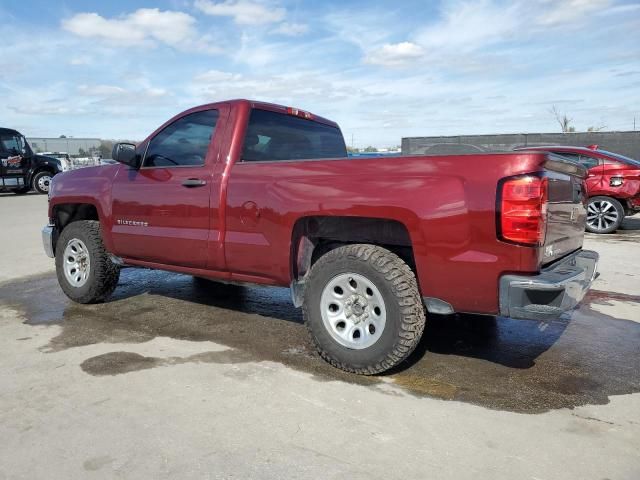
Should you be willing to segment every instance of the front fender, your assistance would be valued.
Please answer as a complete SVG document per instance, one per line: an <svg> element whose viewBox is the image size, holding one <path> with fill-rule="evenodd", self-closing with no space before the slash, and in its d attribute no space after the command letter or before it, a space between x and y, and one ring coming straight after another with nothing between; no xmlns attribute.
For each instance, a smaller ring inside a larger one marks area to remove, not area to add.
<svg viewBox="0 0 640 480"><path fill-rule="evenodd" d="M92 205L96 209L101 226L103 236L103 240L108 251L112 251L113 244L111 236L112 220L112 182L121 165L112 165L108 166L90 167L62 173L55 176L51 186L48 213L50 219L54 217L54 209L58 206L72 204L85 204Z"/></svg>

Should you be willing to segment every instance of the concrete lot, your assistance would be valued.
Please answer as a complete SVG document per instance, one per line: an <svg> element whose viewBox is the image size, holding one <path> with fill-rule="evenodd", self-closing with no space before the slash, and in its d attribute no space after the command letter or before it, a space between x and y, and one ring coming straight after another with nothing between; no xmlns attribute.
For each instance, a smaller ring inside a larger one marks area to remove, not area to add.
<svg viewBox="0 0 640 480"><path fill-rule="evenodd" d="M126 269L110 303L85 307L70 303L57 287L52 262L42 253L39 230L46 221L46 196L0 197L0 478L220 478L551 479L640 479L640 217L628 219L618 235L588 237L585 246L601 252L600 276L582 307L563 318L549 323L470 317L430 320L422 346L405 366L389 375L371 378L344 374L324 364L308 344L299 311L291 307L286 290L222 286L171 273Z"/></svg>

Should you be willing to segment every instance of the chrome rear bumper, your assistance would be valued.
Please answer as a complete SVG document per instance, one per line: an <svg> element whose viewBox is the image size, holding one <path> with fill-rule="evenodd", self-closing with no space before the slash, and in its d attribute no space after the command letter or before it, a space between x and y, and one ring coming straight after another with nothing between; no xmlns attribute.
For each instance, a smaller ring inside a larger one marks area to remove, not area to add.
<svg viewBox="0 0 640 480"><path fill-rule="evenodd" d="M597 275L597 264L599 257L597 252L585 250L581 250L568 256L549 267L542 270L540 274L531 276L513 275L503 275L500 280L500 315L518 319L548 319L558 317L563 313L574 308L584 297Z"/></svg>

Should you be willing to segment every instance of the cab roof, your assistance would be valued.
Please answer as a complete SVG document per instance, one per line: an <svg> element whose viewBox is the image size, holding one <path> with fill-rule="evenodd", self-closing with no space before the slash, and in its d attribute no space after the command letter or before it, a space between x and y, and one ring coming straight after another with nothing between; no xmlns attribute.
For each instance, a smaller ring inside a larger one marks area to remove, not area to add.
<svg viewBox="0 0 640 480"><path fill-rule="evenodd" d="M232 107L242 104L248 105L251 108L274 111L275 112L297 116L301 116L300 114L310 114L306 118L310 120L328 125L334 127L339 128L339 125L335 122L329 119L322 117L310 112L295 107L247 99L232 99L198 106L188 110L197 109L207 106L212 106L226 104ZM293 110L297 113L292 113Z"/></svg>
<svg viewBox="0 0 640 480"><path fill-rule="evenodd" d="M15 135L22 135L21 133L16 130L13 129L0 127L0 133L4 134Z"/></svg>

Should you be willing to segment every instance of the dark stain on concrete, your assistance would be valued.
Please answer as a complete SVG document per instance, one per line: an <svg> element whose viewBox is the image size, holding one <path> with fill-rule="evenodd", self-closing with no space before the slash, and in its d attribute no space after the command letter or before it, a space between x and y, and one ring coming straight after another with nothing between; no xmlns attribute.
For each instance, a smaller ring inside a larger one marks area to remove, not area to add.
<svg viewBox="0 0 640 480"><path fill-rule="evenodd" d="M640 392L640 323L617 319L592 310L588 304L605 302L613 298L639 305L638 297L594 291L588 295L581 307L570 315L546 323L467 315L429 318L423 341L410 359L385 377L412 394L463 401L495 409L532 413L591 404L607 404L610 396ZM233 348L245 357L228 361L217 359L214 363L233 363L237 361L274 361L311 373L315 379L326 381L338 380L367 385L379 384L383 378L351 375L332 368L320 359L309 342L300 311L291 305L288 289L232 286L194 279L188 276L158 271L127 269L122 272L122 282L109 302L101 305L76 305L65 298L52 275L40 276L0 287L0 301L20 308L30 324L58 324L62 326L60 334L53 338L44 350L55 351L98 343L141 343L160 336L193 341L213 341ZM143 357L124 352L116 352L87 360L83 370L95 375L110 375L187 361L207 361L191 358L170 360Z"/></svg>
<svg viewBox="0 0 640 480"><path fill-rule="evenodd" d="M99 456L88 459L83 463L83 466L86 471L97 471L110 464L114 462L113 458L107 455L108 456Z"/></svg>
<svg viewBox="0 0 640 480"><path fill-rule="evenodd" d="M86 359L80 366L84 372L97 376L110 375L115 375L153 368L159 366L175 365L187 363L211 363L228 364L249 362L256 359L252 356L240 350L231 349L222 351L212 351L204 352L185 357L177 357L161 358L144 356L136 353L123 351L111 352Z"/></svg>

